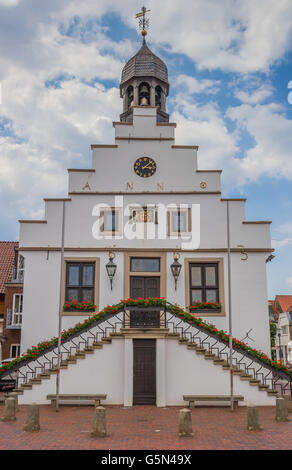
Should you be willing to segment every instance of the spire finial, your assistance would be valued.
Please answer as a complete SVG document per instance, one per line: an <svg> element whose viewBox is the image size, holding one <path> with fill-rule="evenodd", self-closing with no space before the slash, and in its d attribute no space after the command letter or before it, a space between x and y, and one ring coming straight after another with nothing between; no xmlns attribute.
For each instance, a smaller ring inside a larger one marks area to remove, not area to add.
<svg viewBox="0 0 292 470"><path fill-rule="evenodd" d="M149 18L146 18L146 13L150 11L151 10L147 10L145 6L143 6L140 12L136 14L136 18L140 18L139 22L139 26L141 30L141 34L143 38L143 43L145 43L145 38L147 34L147 30L149 27Z"/></svg>

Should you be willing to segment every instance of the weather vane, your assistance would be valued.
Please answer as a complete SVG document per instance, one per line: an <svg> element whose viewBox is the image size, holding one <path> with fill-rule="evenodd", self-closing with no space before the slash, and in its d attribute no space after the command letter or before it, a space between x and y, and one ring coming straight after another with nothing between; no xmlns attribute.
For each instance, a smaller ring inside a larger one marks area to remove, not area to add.
<svg viewBox="0 0 292 470"><path fill-rule="evenodd" d="M147 30L149 27L149 18L146 18L146 13L150 11L149 9L148 11L144 5L141 10L141 12L136 14L136 18L140 18L139 22L139 26L142 31L141 32L141 33L144 38L147 34Z"/></svg>

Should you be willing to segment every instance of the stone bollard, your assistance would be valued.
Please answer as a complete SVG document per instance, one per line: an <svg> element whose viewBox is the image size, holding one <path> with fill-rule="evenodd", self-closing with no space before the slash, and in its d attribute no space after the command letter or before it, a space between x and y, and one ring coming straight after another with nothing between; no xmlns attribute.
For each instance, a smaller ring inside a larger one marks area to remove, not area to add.
<svg viewBox="0 0 292 470"><path fill-rule="evenodd" d="M1 419L1 421L12 421L16 420L16 403L14 398L8 398L5 400L4 415Z"/></svg>
<svg viewBox="0 0 292 470"><path fill-rule="evenodd" d="M93 428L91 434L91 436L96 437L106 437L106 417L105 408L101 406L95 407L95 411L93 421Z"/></svg>
<svg viewBox="0 0 292 470"><path fill-rule="evenodd" d="M276 399L276 415L275 420L279 422L285 422L289 421L288 414L287 402L286 401L283 397L279 397L277 398Z"/></svg>
<svg viewBox="0 0 292 470"><path fill-rule="evenodd" d="M284 397L286 401L288 412L289 413L291 413L292 411L292 400L290 395L285 395Z"/></svg>
<svg viewBox="0 0 292 470"><path fill-rule="evenodd" d="M15 407L16 411L19 411L18 402L18 394L15 392L13 392L9 394L9 398L14 398L15 400Z"/></svg>
<svg viewBox="0 0 292 470"><path fill-rule="evenodd" d="M260 425L259 420L258 411L257 407L253 405L249 405L247 408L248 413L247 414L247 428L249 431L253 431L262 430L262 428Z"/></svg>
<svg viewBox="0 0 292 470"><path fill-rule="evenodd" d="M191 414L191 410L186 408L181 410L180 409L179 416L179 434L178 432L179 437L193 437L194 433L193 434L192 423Z"/></svg>
<svg viewBox="0 0 292 470"><path fill-rule="evenodd" d="M39 431L40 429L39 416L39 407L36 403L32 403L28 408L26 421L23 428L24 431Z"/></svg>

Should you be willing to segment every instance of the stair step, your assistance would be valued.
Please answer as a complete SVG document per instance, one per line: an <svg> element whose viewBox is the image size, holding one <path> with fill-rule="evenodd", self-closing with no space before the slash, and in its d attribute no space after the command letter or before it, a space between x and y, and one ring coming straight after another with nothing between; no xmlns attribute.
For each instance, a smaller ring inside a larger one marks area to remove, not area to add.
<svg viewBox="0 0 292 470"><path fill-rule="evenodd" d="M15 388L17 389L13 389L13 393L14 392L18 394L23 394L23 389L21 388Z"/></svg>
<svg viewBox="0 0 292 470"><path fill-rule="evenodd" d="M213 360L216 356L213 354L205 353L205 359L208 360Z"/></svg>
<svg viewBox="0 0 292 470"><path fill-rule="evenodd" d="M269 389L271 390L267 390L268 395L274 396L278 395L278 391L277 390Z"/></svg>
<svg viewBox="0 0 292 470"><path fill-rule="evenodd" d="M197 354L204 355L206 350L204 349L198 349L196 350Z"/></svg>
<svg viewBox="0 0 292 470"><path fill-rule="evenodd" d="M33 379L32 379L28 382L31 384L41 384L42 382L42 380L37 378Z"/></svg>
<svg viewBox="0 0 292 470"><path fill-rule="evenodd" d="M69 364L76 364L77 363L77 359L76 359L72 357L73 358L68 359L67 362Z"/></svg>
<svg viewBox="0 0 292 470"><path fill-rule="evenodd" d="M226 362L222 359L217 358L213 359L214 364L222 365Z"/></svg>
<svg viewBox="0 0 292 470"><path fill-rule="evenodd" d="M47 373L43 373L38 376L42 379L50 379L50 374Z"/></svg>
<svg viewBox="0 0 292 470"><path fill-rule="evenodd" d="M266 390L266 392L269 388L269 385L265 384L261 384L258 386L260 390Z"/></svg>
<svg viewBox="0 0 292 470"><path fill-rule="evenodd" d="M111 338L105 337L107 338L102 338L102 342L105 343L111 343L112 342Z"/></svg>
<svg viewBox="0 0 292 470"><path fill-rule="evenodd" d="M252 379L248 382L250 382L250 385L257 385L261 384L261 381L256 379Z"/></svg>
<svg viewBox="0 0 292 470"><path fill-rule="evenodd" d="M187 349L194 350L198 349L197 348L197 346L193 344L188 344L187 347Z"/></svg>
<svg viewBox="0 0 292 470"><path fill-rule="evenodd" d="M26 383L28 384L24 384L20 387L23 389L32 389L32 384Z"/></svg>

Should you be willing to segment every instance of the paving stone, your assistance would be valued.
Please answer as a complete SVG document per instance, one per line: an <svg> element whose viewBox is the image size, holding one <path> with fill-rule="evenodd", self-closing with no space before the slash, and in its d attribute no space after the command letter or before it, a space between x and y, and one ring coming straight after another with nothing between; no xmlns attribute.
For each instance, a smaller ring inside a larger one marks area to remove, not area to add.
<svg viewBox="0 0 292 470"><path fill-rule="evenodd" d="M198 407L191 411L194 437L179 438L178 433L178 415L181 407L169 407L165 409L152 406L136 406L124 409L119 405L115 406L105 405L107 424L107 437L103 439L93 439L90 435L92 428L93 406L84 407L72 406L61 407L58 413L48 405L40 405L40 415L43 423L40 432L32 434L22 431L27 415L28 405L19 405L19 410L16 421L1 423L0 428L0 450L36 450L40 449L51 450L133 450L137 449L146 450L234 450L292 450L292 421L279 423L275 419L275 407L260 407L260 417L263 430L259 432L248 432L247 427L247 407L240 407L232 412L228 407Z"/></svg>

